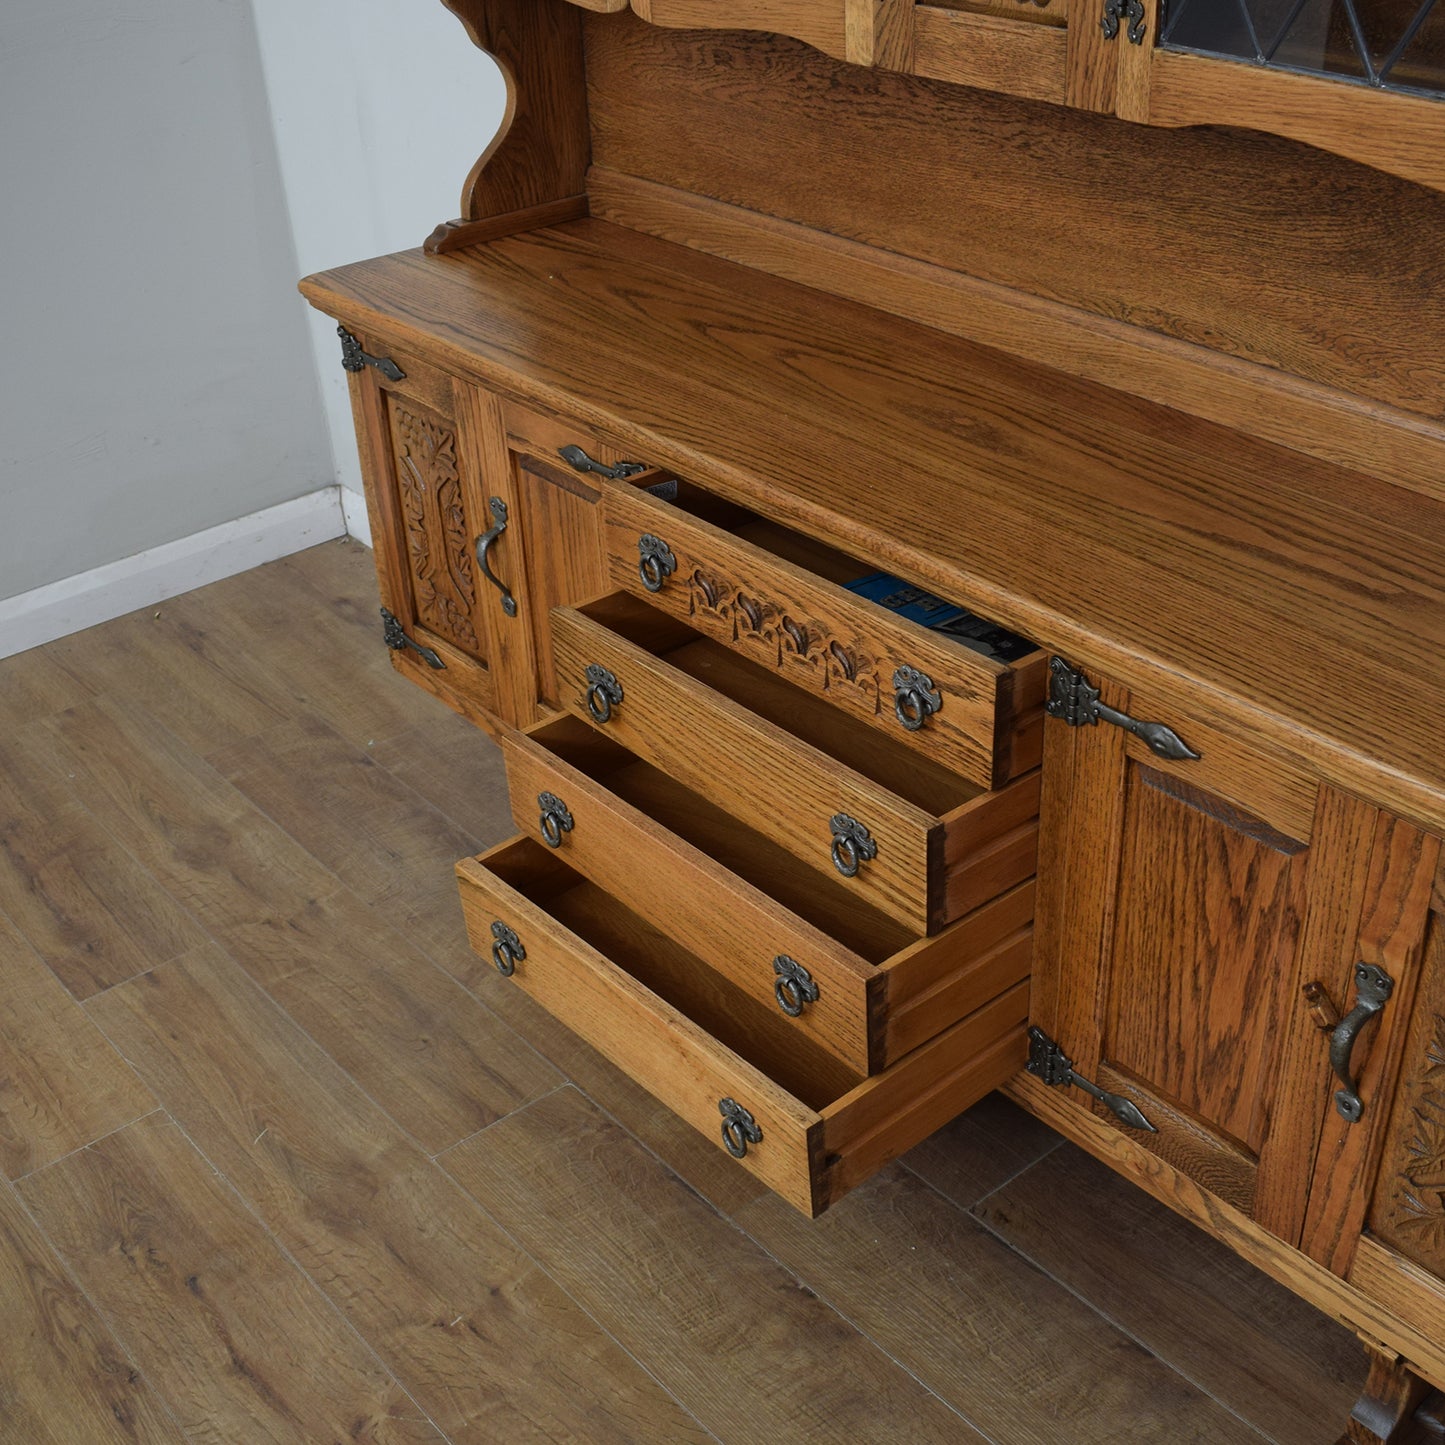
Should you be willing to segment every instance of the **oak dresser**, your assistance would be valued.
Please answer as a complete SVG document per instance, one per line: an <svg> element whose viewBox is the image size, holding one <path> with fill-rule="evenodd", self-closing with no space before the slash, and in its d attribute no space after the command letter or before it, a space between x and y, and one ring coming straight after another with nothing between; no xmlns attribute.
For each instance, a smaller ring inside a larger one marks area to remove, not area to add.
<svg viewBox="0 0 1445 1445"><path fill-rule="evenodd" d="M501 740L518 836L456 869L471 943L499 969L797 1208L814 1215L989 1091L997 1088L1356 1331L1371 1353L1371 1379L1342 1440L1392 1441L1439 1419L1445 1362L1445 2L1177 0L445 0L508 82L508 119L425 247L307 278L304 295L341 323L380 582L382 635L398 671Z"/></svg>

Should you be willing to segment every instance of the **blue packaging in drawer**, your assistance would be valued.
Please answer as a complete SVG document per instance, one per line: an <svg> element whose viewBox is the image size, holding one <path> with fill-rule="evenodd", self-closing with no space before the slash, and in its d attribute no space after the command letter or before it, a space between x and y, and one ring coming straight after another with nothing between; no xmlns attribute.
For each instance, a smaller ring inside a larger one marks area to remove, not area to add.
<svg viewBox="0 0 1445 1445"><path fill-rule="evenodd" d="M845 584L847 589L905 618L949 637L964 646L1000 662L1009 663L1036 651L1034 644L959 606L940 598L915 585L886 573L876 572Z"/></svg>

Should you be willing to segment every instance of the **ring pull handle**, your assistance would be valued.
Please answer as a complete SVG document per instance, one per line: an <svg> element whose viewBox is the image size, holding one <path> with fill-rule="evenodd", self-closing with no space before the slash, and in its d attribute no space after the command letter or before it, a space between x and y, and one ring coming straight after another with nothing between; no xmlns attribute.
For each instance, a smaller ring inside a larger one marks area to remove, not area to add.
<svg viewBox="0 0 1445 1445"><path fill-rule="evenodd" d="M772 960L776 977L774 988L776 1000L784 1013L790 1017L796 1018L802 1015L807 1005L818 1002L821 990L806 968L788 955L779 955Z"/></svg>
<svg viewBox="0 0 1445 1445"><path fill-rule="evenodd" d="M929 717L941 710L942 699L931 676L907 664L896 669L892 679L895 692L895 716L905 730L912 732L922 729Z"/></svg>
<svg viewBox="0 0 1445 1445"><path fill-rule="evenodd" d="M602 665L593 663L588 665L585 672L587 687L585 696L588 713L598 725L604 725L610 720L613 707L621 704L624 699L624 690L614 674Z"/></svg>
<svg viewBox="0 0 1445 1445"><path fill-rule="evenodd" d="M494 921L491 927L493 938L491 954L495 966L502 975L510 977L515 973L516 964L526 959L526 951L515 931L501 921Z"/></svg>
<svg viewBox="0 0 1445 1445"><path fill-rule="evenodd" d="M555 849L561 846L564 834L574 829L574 819L564 802L554 794L544 790L538 796L540 811L539 826L543 839L549 847Z"/></svg>
<svg viewBox="0 0 1445 1445"><path fill-rule="evenodd" d="M650 593L660 592L666 580L677 570L676 556L662 539L652 533L645 533L639 536L638 545L639 559L638 572L644 586Z"/></svg>
<svg viewBox="0 0 1445 1445"><path fill-rule="evenodd" d="M559 448L559 456L580 473L592 473L614 480L625 480L650 470L646 464L625 461L610 465L595 460L580 446L570 444Z"/></svg>
<svg viewBox="0 0 1445 1445"><path fill-rule="evenodd" d="M877 857L878 846L865 826L847 814L839 813L830 818L830 828L832 836L831 855L835 867L842 876L849 878L856 877L863 863Z"/></svg>
<svg viewBox="0 0 1445 1445"><path fill-rule="evenodd" d="M1352 1058L1355 1043L1363 1026L1383 1009L1393 991L1394 981L1389 974L1377 966L1361 962L1355 968L1355 978L1357 994L1355 1006L1332 1030L1330 1042L1330 1062L1343 1087L1333 1095L1337 1111L1348 1123L1357 1123L1362 1116L1363 1104L1358 1093Z"/></svg>
<svg viewBox="0 0 1445 1445"><path fill-rule="evenodd" d="M506 529L508 524L508 507L500 497L492 496L488 502L494 525L478 537L475 545L477 562L482 573L502 594L502 609L507 617L516 617L518 609L517 604L508 586L492 571L489 560L489 550Z"/></svg>
<svg viewBox="0 0 1445 1445"><path fill-rule="evenodd" d="M723 1119L721 1130L724 1144L730 1154L737 1159L745 1158L750 1144L756 1145L762 1142L763 1133L750 1112L731 1098L720 1099L718 1107Z"/></svg>

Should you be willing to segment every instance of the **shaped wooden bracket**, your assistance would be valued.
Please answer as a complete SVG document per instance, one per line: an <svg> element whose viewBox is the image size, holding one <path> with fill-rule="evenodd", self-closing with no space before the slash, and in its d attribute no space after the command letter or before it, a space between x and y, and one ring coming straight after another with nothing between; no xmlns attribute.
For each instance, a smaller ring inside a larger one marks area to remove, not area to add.
<svg viewBox="0 0 1445 1445"><path fill-rule="evenodd" d="M462 190L460 218L439 225L423 245L427 254L440 254L518 232L577 219L588 213L585 179L590 155L580 10L565 0L442 0L462 22L471 40L498 63L508 95L501 129L470 171Z"/></svg>

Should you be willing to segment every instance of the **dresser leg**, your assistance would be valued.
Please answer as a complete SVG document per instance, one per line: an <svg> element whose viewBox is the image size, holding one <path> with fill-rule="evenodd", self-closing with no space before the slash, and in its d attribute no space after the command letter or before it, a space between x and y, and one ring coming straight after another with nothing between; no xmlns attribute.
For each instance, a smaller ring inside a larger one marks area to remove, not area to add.
<svg viewBox="0 0 1445 1445"><path fill-rule="evenodd" d="M1353 1408L1347 1428L1336 1445L1414 1445L1429 1438L1427 1421L1420 1420L1416 1413L1431 1393L1431 1387L1410 1370L1400 1357L1384 1354L1366 1345L1370 1366L1364 1390Z"/></svg>

